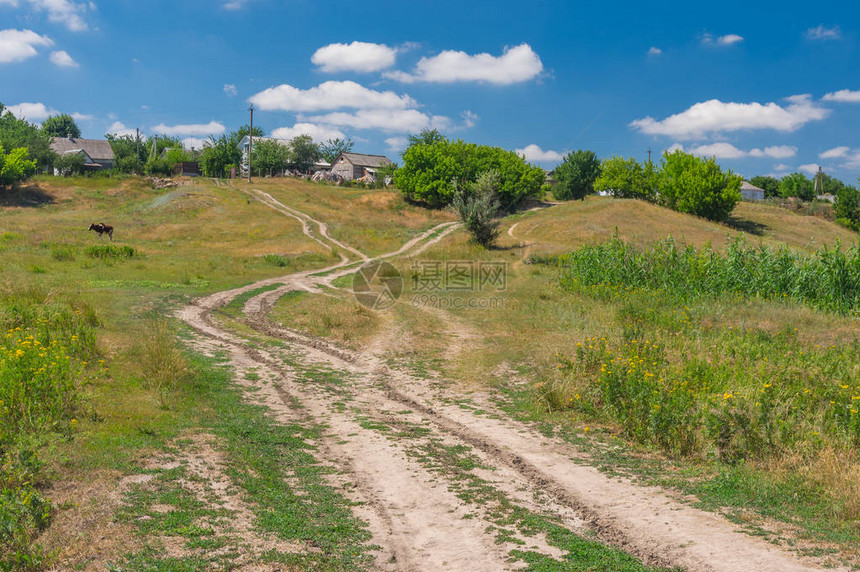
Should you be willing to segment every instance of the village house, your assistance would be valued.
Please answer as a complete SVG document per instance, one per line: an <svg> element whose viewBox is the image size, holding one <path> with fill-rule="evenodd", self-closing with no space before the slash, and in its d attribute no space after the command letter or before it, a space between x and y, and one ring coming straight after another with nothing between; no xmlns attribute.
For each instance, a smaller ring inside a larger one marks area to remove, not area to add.
<svg viewBox="0 0 860 572"><path fill-rule="evenodd" d="M376 179L376 174L379 169L393 164L387 157L380 155L373 155L345 152L340 155L332 164L331 168L331 172L342 177L346 180L352 180L361 179L371 174Z"/></svg>
<svg viewBox="0 0 860 572"><path fill-rule="evenodd" d="M753 185L747 181L743 179L740 189L743 200L758 201L763 201L765 198L765 191L762 189Z"/></svg>
<svg viewBox="0 0 860 572"><path fill-rule="evenodd" d="M59 155L64 156L72 154L80 154L84 160L84 168L88 170L104 170L113 168L115 157L114 153L110 145L109 141L67 137L54 137L51 144L52 150Z"/></svg>

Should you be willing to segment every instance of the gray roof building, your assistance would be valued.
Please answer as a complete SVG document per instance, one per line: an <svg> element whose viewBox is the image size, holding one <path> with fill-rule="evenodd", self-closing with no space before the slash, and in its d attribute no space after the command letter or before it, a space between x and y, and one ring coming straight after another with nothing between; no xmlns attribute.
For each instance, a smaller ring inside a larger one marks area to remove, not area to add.
<svg viewBox="0 0 860 572"><path fill-rule="evenodd" d="M382 155L373 155L344 152L332 163L331 171L347 180L359 179L370 173L374 175L377 169L393 164L388 158Z"/></svg>
<svg viewBox="0 0 860 572"><path fill-rule="evenodd" d="M115 159L114 153L110 145L109 141L66 137L54 137L50 147L59 155L65 155L70 153L83 152L95 163L104 168L111 168Z"/></svg>
<svg viewBox="0 0 860 572"><path fill-rule="evenodd" d="M765 199L765 191L762 189L753 185L747 181L743 180L740 189L743 198L747 200L757 201L761 201Z"/></svg>

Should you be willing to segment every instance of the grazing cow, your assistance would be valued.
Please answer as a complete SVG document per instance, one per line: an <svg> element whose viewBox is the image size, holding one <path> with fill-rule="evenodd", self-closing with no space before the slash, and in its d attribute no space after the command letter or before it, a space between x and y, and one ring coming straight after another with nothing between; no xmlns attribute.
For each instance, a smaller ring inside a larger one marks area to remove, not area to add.
<svg viewBox="0 0 860 572"><path fill-rule="evenodd" d="M107 233L109 237L112 241L113 227L102 223L94 223L89 226L89 230L97 232L100 238L103 234Z"/></svg>

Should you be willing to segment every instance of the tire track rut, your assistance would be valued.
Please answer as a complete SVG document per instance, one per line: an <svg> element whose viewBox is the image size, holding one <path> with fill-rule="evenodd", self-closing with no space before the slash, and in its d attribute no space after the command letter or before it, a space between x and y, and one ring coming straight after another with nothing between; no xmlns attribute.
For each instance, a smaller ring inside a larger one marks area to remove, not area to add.
<svg viewBox="0 0 860 572"><path fill-rule="evenodd" d="M623 480L611 479L584 463L581 454L569 446L552 441L500 415L476 415L456 405L456 397L434 382L388 366L379 355L358 355L316 337L270 323L265 316L282 294L297 289L328 295L334 279L352 272L369 257L329 236L327 225L254 189L248 194L266 205L301 222L304 235L332 250L337 246L341 261L322 270L300 272L226 291L197 300L179 312L182 319L203 336L228 348L237 367L254 367L264 370L261 383L269 388L258 397L277 415L302 415L329 428L319 447L323 458L339 467L352 486L349 496L365 504L355 512L368 523L374 543L382 547L375 558L379 569L404 570L504 570L522 567L510 559L509 551L518 545L500 541L486 529L493 521L487 508L463 502L452 479L416 459L416 451L431 443L469 448L493 472L492 486L501 494L571 530L594 534L603 541L623 548L653 566L680 566L693 570L724 570L795 571L812 569L758 538L743 535L721 517L678 503L654 487L640 487ZM230 332L213 317L213 311L244 293L272 284L282 286L252 297L243 305L244 323L260 335L287 343L287 350L248 347L247 340ZM377 258L417 254L459 228L455 223L443 223L409 241L398 250ZM559 550L538 537L521 537L527 548L558 559ZM389 427L402 425L421 429L419 437L392 437ZM341 383L322 383L320 372L337 374ZM297 414L293 402L302 406Z"/></svg>

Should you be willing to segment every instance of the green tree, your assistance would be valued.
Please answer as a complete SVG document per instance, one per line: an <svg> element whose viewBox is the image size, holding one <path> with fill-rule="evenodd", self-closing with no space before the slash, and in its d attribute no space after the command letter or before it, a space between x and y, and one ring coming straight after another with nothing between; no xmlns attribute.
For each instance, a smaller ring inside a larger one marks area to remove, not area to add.
<svg viewBox="0 0 860 572"><path fill-rule="evenodd" d="M408 200L420 201L434 208L450 204L454 197L455 189L459 186L468 185L476 181L479 175L488 171L496 171L500 177L498 193L502 207L507 210L517 205L523 198L539 195L546 174L538 167L529 164L514 152L498 148L463 142L462 140L450 141L444 138L430 143L412 145L403 154L403 166L395 172L394 183Z"/></svg>
<svg viewBox="0 0 860 572"><path fill-rule="evenodd" d="M562 162L554 171L554 177L558 183L553 187L553 196L559 200L579 199L584 200L585 196L593 192L593 185L600 173L600 162L594 152L587 150L578 150L567 154Z"/></svg>
<svg viewBox="0 0 860 572"><path fill-rule="evenodd" d="M613 196L627 198L637 198L647 200L653 200L657 183L657 177L651 162L646 162L644 166L640 164L633 158L624 158L615 156L601 162L600 174L594 182L593 187L595 191L609 191Z"/></svg>
<svg viewBox="0 0 860 572"><path fill-rule="evenodd" d="M717 221L725 220L741 198L740 187L743 179L730 171L724 173L717 164L714 158L702 158L678 150L672 153L666 152L662 156L659 184L660 202L672 209Z"/></svg>
<svg viewBox="0 0 860 572"><path fill-rule="evenodd" d="M848 185L844 185L839 190L836 196L835 209L835 216L838 223L855 230L860 230L860 190Z"/></svg>
<svg viewBox="0 0 860 572"><path fill-rule="evenodd" d="M35 125L30 123L25 120L17 118L0 103L0 145L7 149L26 148L29 159L35 160L38 168L46 168L53 164L56 155L50 146L52 139Z"/></svg>
<svg viewBox="0 0 860 572"><path fill-rule="evenodd" d="M183 148L177 148L176 147L168 149L165 158L171 168L175 165L179 163L192 160L191 153Z"/></svg>
<svg viewBox="0 0 860 572"><path fill-rule="evenodd" d="M474 184L468 185L456 185L451 207L456 212L475 242L486 248L490 247L499 235L499 222L495 219L501 208L497 194L501 181L501 176L495 170L480 174Z"/></svg>
<svg viewBox="0 0 860 572"><path fill-rule="evenodd" d="M408 136L407 143L407 149L416 145L429 145L434 143L447 141L446 137L437 129L423 129L417 134L412 134Z"/></svg>
<svg viewBox="0 0 860 572"><path fill-rule="evenodd" d="M54 162L53 167L60 176L65 176L82 174L84 172L85 158L79 153L68 153L63 155L59 155Z"/></svg>
<svg viewBox="0 0 860 572"><path fill-rule="evenodd" d="M172 174L171 166L167 159L163 159L159 157L154 158L150 158L144 166L144 173L148 175L163 176L168 176Z"/></svg>
<svg viewBox="0 0 860 572"><path fill-rule="evenodd" d="M229 135L225 134L217 138L210 136L209 140L204 143L204 147L200 156L200 164L205 176L212 177L225 177L229 171L231 167L237 167L241 159L241 151L238 146L238 142L235 132Z"/></svg>
<svg viewBox="0 0 860 572"><path fill-rule="evenodd" d="M304 172L308 172L315 162L319 161L320 157L319 147L314 143L312 137L308 135L300 135L293 138L290 144L290 165L299 171Z"/></svg>
<svg viewBox="0 0 860 572"><path fill-rule="evenodd" d="M770 198L779 196L779 188L780 180L773 177L767 176L756 176L749 180L751 184L764 190L765 194L765 198Z"/></svg>
<svg viewBox="0 0 860 572"><path fill-rule="evenodd" d="M73 118L67 114L49 116L42 124L42 131L52 137L70 137L77 138L81 136L80 130Z"/></svg>
<svg viewBox="0 0 860 572"><path fill-rule="evenodd" d="M786 198L792 197L796 197L806 201L812 201L815 197L813 182L800 172L796 172L782 178L779 185L779 195Z"/></svg>
<svg viewBox="0 0 860 572"><path fill-rule="evenodd" d="M245 124L235 131L230 134L230 137L238 144L246 136L251 132L249 124ZM256 125L253 130L253 137L265 137L265 131L260 127Z"/></svg>
<svg viewBox="0 0 860 572"><path fill-rule="evenodd" d="M350 138L344 139L336 138L334 139L329 139L324 143L319 145L320 154L322 159L329 163L331 163L339 157L341 153L350 152L354 146L354 142Z"/></svg>
<svg viewBox="0 0 860 572"><path fill-rule="evenodd" d="M28 158L28 150L22 147L11 149L9 153L5 152L4 147L0 144L0 187L7 187L16 184L25 180L37 172L37 166L36 161Z"/></svg>
<svg viewBox="0 0 860 572"><path fill-rule="evenodd" d="M115 156L114 165L114 170L123 173L142 173L142 170L148 158L147 152L146 141L128 134L124 135L111 134L107 133L104 135L109 142Z"/></svg>
<svg viewBox="0 0 860 572"><path fill-rule="evenodd" d="M279 171L286 169L290 161L290 148L276 140L261 140L253 144L252 157L252 167L256 175L260 175L267 174L271 175Z"/></svg>

